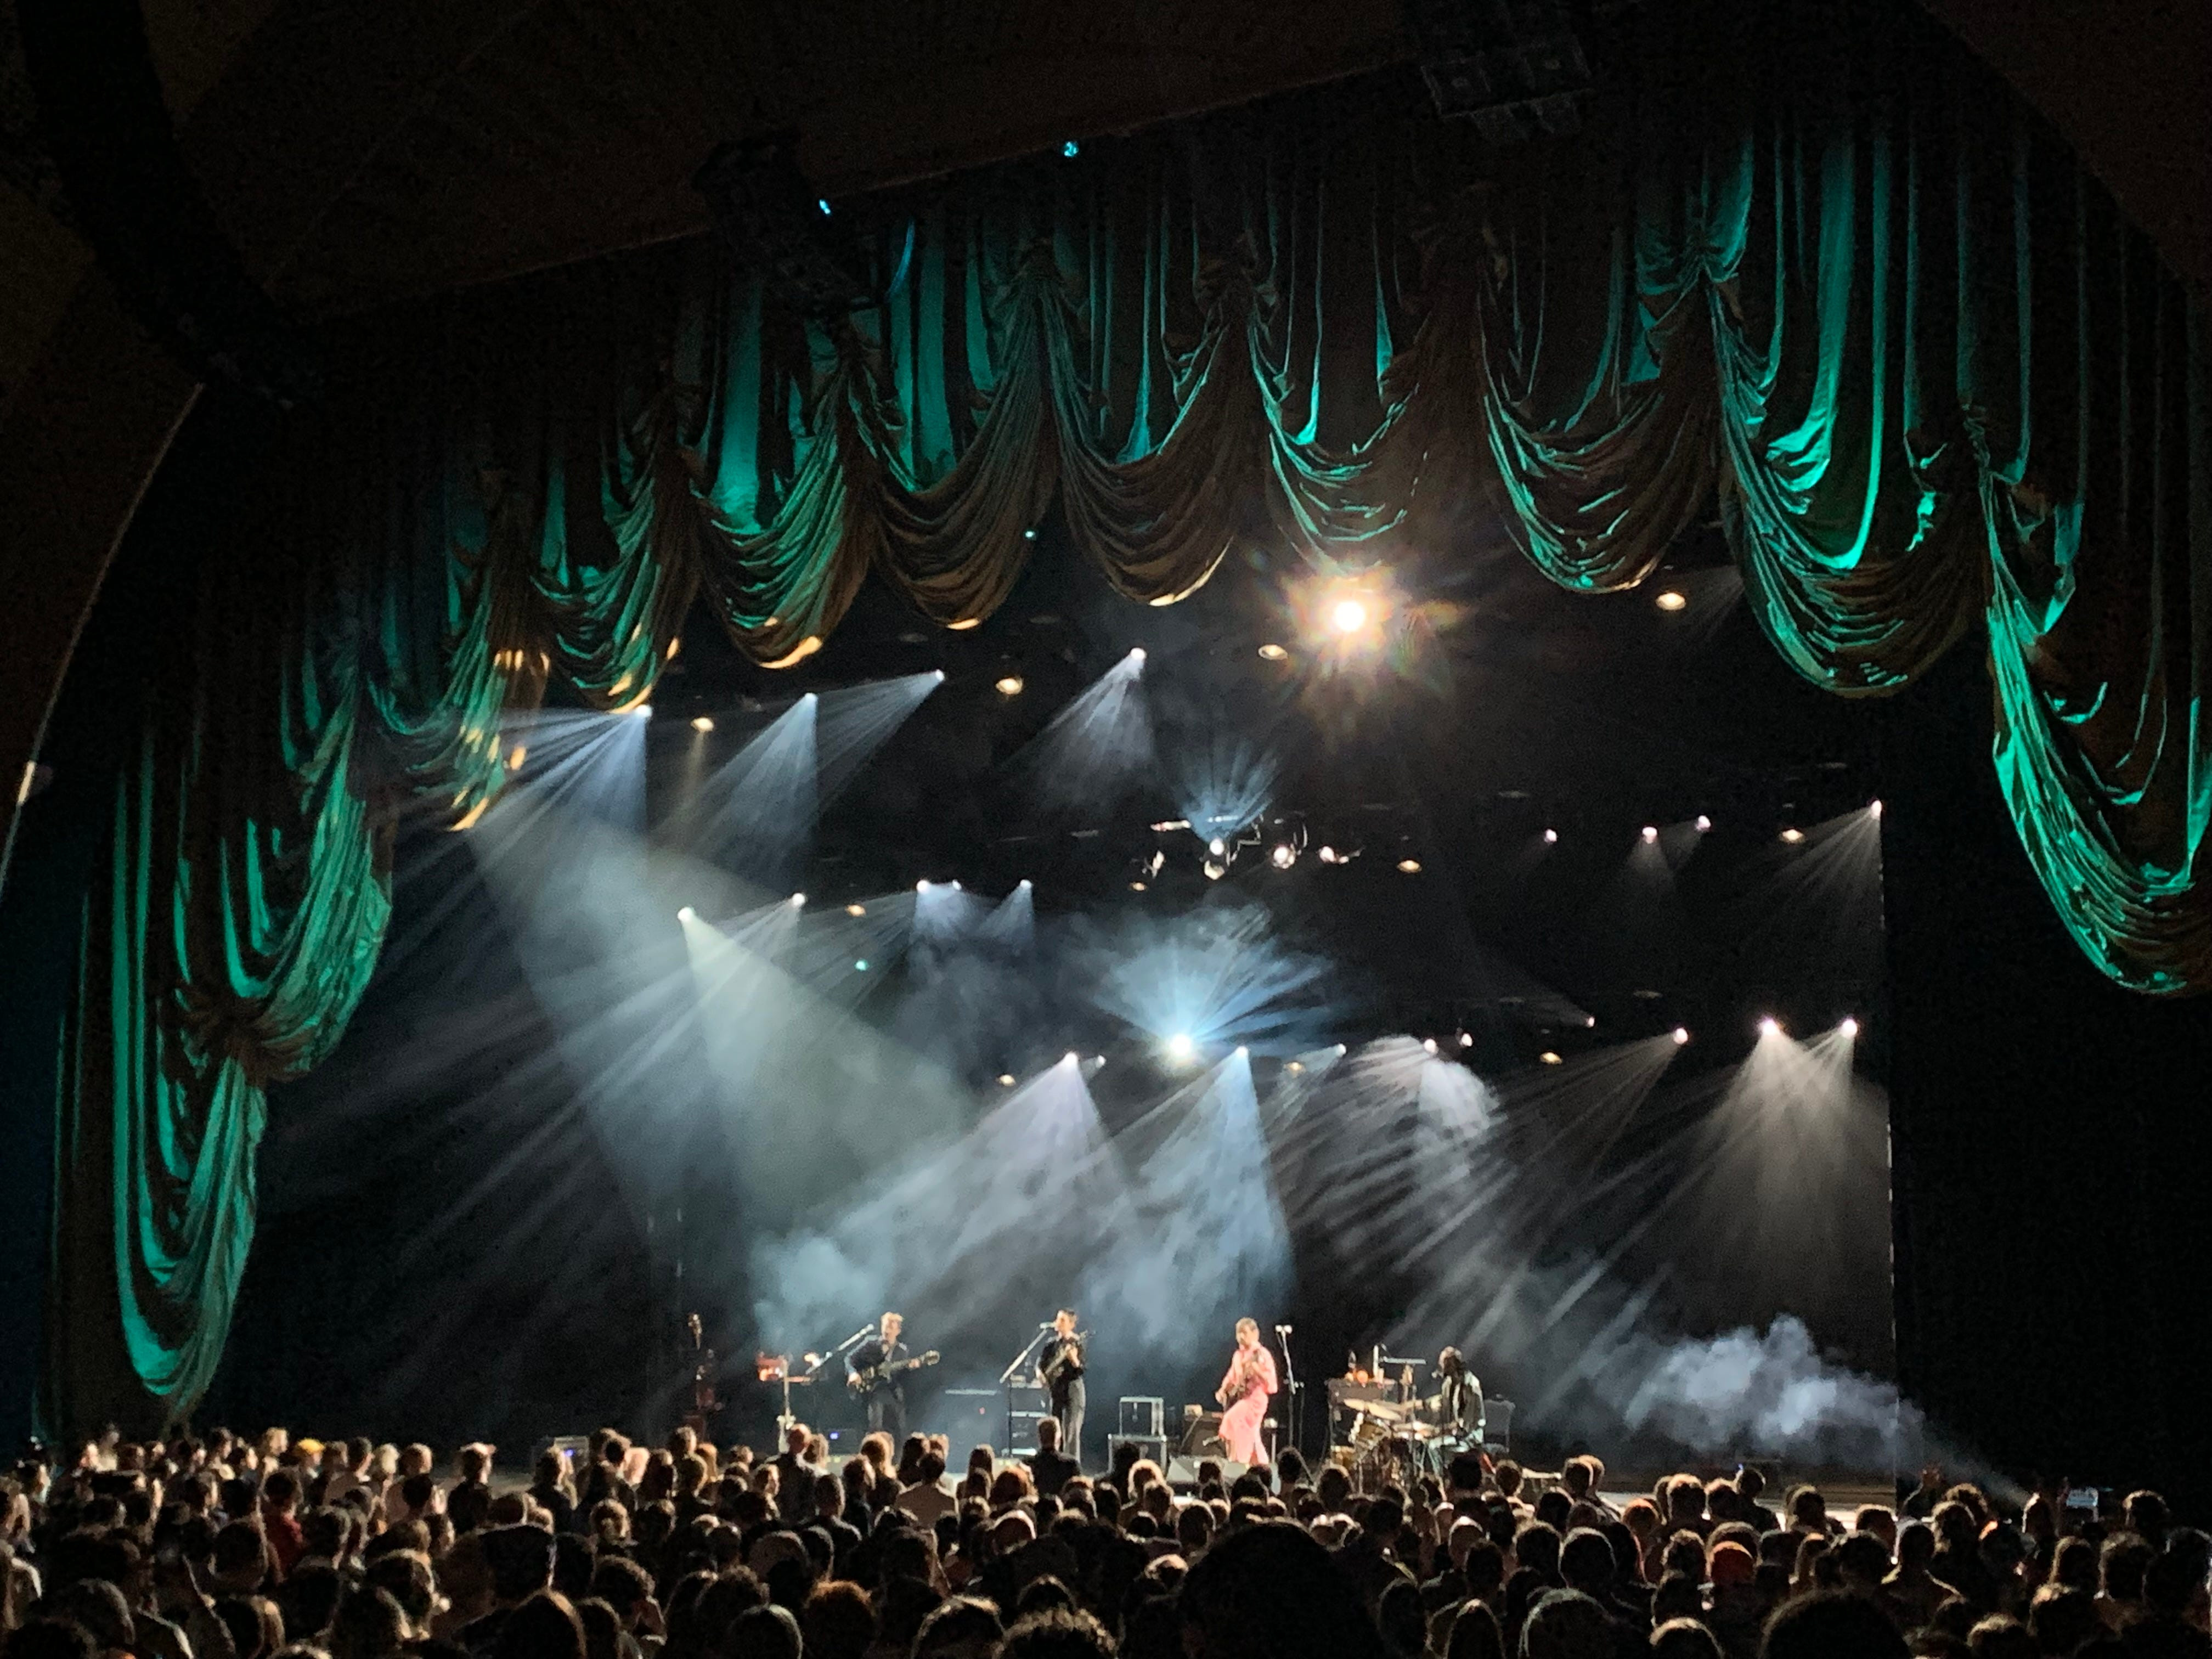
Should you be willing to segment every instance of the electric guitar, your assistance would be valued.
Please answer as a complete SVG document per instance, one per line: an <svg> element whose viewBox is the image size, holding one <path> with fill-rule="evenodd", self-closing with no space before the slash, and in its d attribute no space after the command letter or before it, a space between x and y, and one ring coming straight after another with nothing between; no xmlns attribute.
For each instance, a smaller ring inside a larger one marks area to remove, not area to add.
<svg viewBox="0 0 2212 1659"><path fill-rule="evenodd" d="M889 1364L859 1368L848 1376L848 1387L856 1394L868 1394L888 1383L898 1374L937 1364L941 1358L938 1351L931 1350L921 1355Z"/></svg>

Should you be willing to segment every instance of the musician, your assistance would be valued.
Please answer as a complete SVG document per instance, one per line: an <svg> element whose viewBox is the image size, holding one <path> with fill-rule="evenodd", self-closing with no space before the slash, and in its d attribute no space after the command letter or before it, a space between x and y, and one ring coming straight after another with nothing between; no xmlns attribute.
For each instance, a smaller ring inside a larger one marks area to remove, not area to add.
<svg viewBox="0 0 2212 1659"><path fill-rule="evenodd" d="M847 1357L848 1379L859 1387L864 1376L872 1375L872 1380L864 1386L868 1431L888 1433L896 1445L903 1441L906 1433L905 1364L910 1355L900 1340L903 1321L900 1315L888 1310L882 1315L878 1336L856 1346Z"/></svg>
<svg viewBox="0 0 2212 1659"><path fill-rule="evenodd" d="M1235 1328L1236 1346L1228 1370L1214 1397L1225 1408L1219 1431L1231 1458L1249 1466L1264 1466L1268 1461L1261 1431L1270 1398L1279 1387L1272 1353L1260 1345L1257 1322L1248 1316L1238 1321Z"/></svg>
<svg viewBox="0 0 2212 1659"><path fill-rule="evenodd" d="M1452 1346L1442 1349L1437 1364L1440 1392L1431 1400L1431 1420L1438 1430L1437 1449L1442 1452L1481 1447L1486 1414L1480 1380L1468 1371L1461 1352Z"/></svg>
<svg viewBox="0 0 2212 1659"><path fill-rule="evenodd" d="M1060 1446L1080 1472L1081 1439L1086 1401L1085 1370L1086 1337L1077 1331L1078 1318L1074 1310L1062 1307L1056 1312L1051 1333L1041 1350L1037 1366L1039 1384L1048 1391L1052 1416L1060 1422Z"/></svg>

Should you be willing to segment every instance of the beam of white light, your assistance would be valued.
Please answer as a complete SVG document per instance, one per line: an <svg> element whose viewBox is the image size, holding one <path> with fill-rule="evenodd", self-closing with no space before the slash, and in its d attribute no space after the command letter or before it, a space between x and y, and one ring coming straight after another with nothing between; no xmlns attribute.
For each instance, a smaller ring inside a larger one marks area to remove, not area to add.
<svg viewBox="0 0 2212 1659"><path fill-rule="evenodd" d="M979 946L1009 955L1027 955L1034 945L1035 933L1033 887L1026 880L1017 884L981 918L975 932Z"/></svg>
<svg viewBox="0 0 2212 1659"><path fill-rule="evenodd" d="M1206 842L1232 836L1267 814L1279 769L1276 757L1234 732L1210 724L1180 749L1174 770L1180 814L1195 836Z"/></svg>
<svg viewBox="0 0 2212 1659"><path fill-rule="evenodd" d="M542 709L513 718L505 734L510 754L520 750L525 765L508 784L501 799L523 810L508 811L510 827L538 809L554 809L639 834L644 827L646 724L628 714Z"/></svg>
<svg viewBox="0 0 2212 1659"><path fill-rule="evenodd" d="M818 803L828 804L851 781L866 762L945 680L941 671L926 672L828 690L820 695L815 718Z"/></svg>
<svg viewBox="0 0 2212 1659"><path fill-rule="evenodd" d="M1095 939L1083 956L1093 999L1101 1009L1161 1041L1181 1033L1207 1048L1239 1042L1276 1052L1316 1024L1325 1011L1328 964L1321 958L1291 951L1275 940L1273 919L1263 906L1212 908L1163 921L1151 917L1125 919L1117 931Z"/></svg>
<svg viewBox="0 0 2212 1659"><path fill-rule="evenodd" d="M1121 658L1053 718L1046 729L1008 761L1008 770L1048 813L1067 813L1108 806L1132 784L1150 773L1154 763L1154 741L1145 690L1141 652Z"/></svg>
<svg viewBox="0 0 2212 1659"><path fill-rule="evenodd" d="M816 738L819 700L811 693L799 698L706 778L672 816L672 829L686 848L767 882L785 878L802 866L819 805Z"/></svg>
<svg viewBox="0 0 2212 1659"><path fill-rule="evenodd" d="M1881 819L1861 808L1807 827L1800 843L1771 842L1756 859L1742 892L1722 921L1738 938L1745 971L1770 984L1820 983L1846 997L1867 994L1881 980L1883 930Z"/></svg>

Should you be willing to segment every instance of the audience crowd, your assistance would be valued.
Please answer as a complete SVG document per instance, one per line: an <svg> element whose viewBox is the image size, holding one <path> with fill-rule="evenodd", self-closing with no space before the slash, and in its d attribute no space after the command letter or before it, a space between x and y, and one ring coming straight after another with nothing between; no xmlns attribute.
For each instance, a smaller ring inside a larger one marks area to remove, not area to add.
<svg viewBox="0 0 2212 1659"><path fill-rule="evenodd" d="M1036 1455L1011 1462L978 1447L956 1474L943 1439L873 1436L835 1467L823 1438L794 1425L774 1456L703 1443L686 1429L652 1450L603 1430L578 1455L544 1451L527 1483L495 1478L492 1447L464 1446L444 1474L429 1448L211 1432L140 1444L110 1436L61 1463L32 1454L0 1482L0 1659L2212 1659L2207 1622L2212 1538L2175 1523L2152 1492L2085 1505L2041 1493L2014 1507L1930 1470L1903 1503L1837 1515L1810 1486L1771 1504L1757 1469L1716 1480L1681 1473L1623 1502L1594 1458L1571 1458L1556 1478L1463 1455L1447 1472L1362 1493L1334 1462L1241 1473L1202 1464L1192 1491L1172 1490L1156 1465L1126 1455L1094 1479L1059 1452L1048 1425Z"/></svg>

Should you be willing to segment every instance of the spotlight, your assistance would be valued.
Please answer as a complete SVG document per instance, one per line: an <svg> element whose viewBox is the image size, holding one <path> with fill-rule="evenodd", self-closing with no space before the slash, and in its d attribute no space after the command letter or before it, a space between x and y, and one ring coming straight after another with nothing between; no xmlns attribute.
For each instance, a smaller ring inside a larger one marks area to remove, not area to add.
<svg viewBox="0 0 2212 1659"><path fill-rule="evenodd" d="M1286 648L1280 644L1270 641L1263 643L1257 647L1257 654L1263 659L1273 662L1282 662L1288 659L1289 653Z"/></svg>
<svg viewBox="0 0 2212 1659"><path fill-rule="evenodd" d="M1148 884L1142 879L1132 881L1129 884L1132 890L1141 892L1147 890Z"/></svg>
<svg viewBox="0 0 2212 1659"><path fill-rule="evenodd" d="M816 204L820 214L826 217L831 216L832 209L826 198L817 198Z"/></svg>
<svg viewBox="0 0 2212 1659"><path fill-rule="evenodd" d="M1557 1066L1562 1063L1562 1057L1555 1051L1547 1050L1540 1053L1538 1057L1540 1062L1547 1065Z"/></svg>
<svg viewBox="0 0 2212 1659"><path fill-rule="evenodd" d="M1462 1048L1471 1048L1474 1044L1474 1040L1470 1033L1462 1032L1459 1036L1459 1045Z"/></svg>
<svg viewBox="0 0 2212 1659"><path fill-rule="evenodd" d="M1249 1058L1249 1048L1243 1045L1238 1045L1234 1051L1235 1056L1241 1059Z"/></svg>
<svg viewBox="0 0 2212 1659"><path fill-rule="evenodd" d="M1423 1045L1425 1051L1432 1055L1436 1054L1438 1051L1438 1045L1435 1038L1431 1037L1424 1040Z"/></svg>
<svg viewBox="0 0 2212 1659"><path fill-rule="evenodd" d="M1700 833L1709 832L1712 827L1712 822L1709 816L1701 814L1695 819L1694 828Z"/></svg>
<svg viewBox="0 0 2212 1659"><path fill-rule="evenodd" d="M869 961L864 957L854 960L854 967L855 971L865 973L869 970Z"/></svg>
<svg viewBox="0 0 2212 1659"><path fill-rule="evenodd" d="M1186 1062L1194 1057L1195 1051L1194 1041L1187 1034L1176 1033L1168 1039L1165 1047L1169 1057L1178 1063Z"/></svg>
<svg viewBox="0 0 2212 1659"><path fill-rule="evenodd" d="M1595 1015L1585 1015L1583 1024L1585 1029L1594 1029L1598 1023Z"/></svg>
<svg viewBox="0 0 2212 1659"><path fill-rule="evenodd" d="M679 922L689 923L696 920L696 913L691 906L686 905L680 908L676 914Z"/></svg>
<svg viewBox="0 0 2212 1659"><path fill-rule="evenodd" d="M1782 1028L1778 1020L1772 1016L1765 1016L1759 1020L1757 1028L1761 1036L1772 1036L1781 1033Z"/></svg>
<svg viewBox="0 0 2212 1659"><path fill-rule="evenodd" d="M1034 527L1024 530L1023 533L1024 538L1029 540L1036 539L1038 532Z"/></svg>
<svg viewBox="0 0 2212 1659"><path fill-rule="evenodd" d="M1287 870L1296 863L1297 857L1297 849L1287 842L1276 845L1270 854L1270 861L1278 869Z"/></svg>
<svg viewBox="0 0 2212 1659"><path fill-rule="evenodd" d="M653 707L648 703L638 705L632 712L634 717L641 720L649 720L653 714Z"/></svg>
<svg viewBox="0 0 2212 1659"><path fill-rule="evenodd" d="M957 878L949 884L955 891L962 890L962 884Z"/></svg>
<svg viewBox="0 0 2212 1659"><path fill-rule="evenodd" d="M933 672L933 679L940 684L946 678L946 672L940 668Z"/></svg>
<svg viewBox="0 0 2212 1659"><path fill-rule="evenodd" d="M1220 856L1225 854L1225 842L1223 838L1217 836L1209 840L1207 849L1209 853L1217 856Z"/></svg>
<svg viewBox="0 0 2212 1659"><path fill-rule="evenodd" d="M1780 833L1780 839L1785 843L1792 845L1802 843L1805 839L1804 832L1793 826L1785 828Z"/></svg>
<svg viewBox="0 0 2212 1659"><path fill-rule="evenodd" d="M1146 652L1141 647L1133 647L1128 653L1128 659L1139 664L1146 659Z"/></svg>
<svg viewBox="0 0 2212 1659"><path fill-rule="evenodd" d="M1663 611L1678 612L1685 609L1687 602L1685 595L1679 591L1669 589L1660 592L1656 597L1655 603Z"/></svg>
<svg viewBox="0 0 2212 1659"><path fill-rule="evenodd" d="M1326 864L1334 864L1341 861L1340 857L1332 846L1325 845L1319 848L1316 855L1320 861Z"/></svg>
<svg viewBox="0 0 2212 1659"><path fill-rule="evenodd" d="M1859 1024L1855 1018L1847 1017L1840 1023L1838 1029L1841 1034L1848 1038L1855 1038L1859 1033L1860 1028Z"/></svg>
<svg viewBox="0 0 2212 1659"><path fill-rule="evenodd" d="M1407 874L1416 874L1420 872L1423 867L1419 860L1409 857L1398 861L1396 867L1401 872Z"/></svg>
<svg viewBox="0 0 2212 1659"><path fill-rule="evenodd" d="M525 763L527 752L526 745L517 744L511 750L507 758L508 770L520 772ZM27 787L29 781L27 775Z"/></svg>
<svg viewBox="0 0 2212 1659"><path fill-rule="evenodd" d="M1210 858L1204 862L1203 870L1207 879L1217 881L1226 874L1226 866L1216 860Z"/></svg>
<svg viewBox="0 0 2212 1659"><path fill-rule="evenodd" d="M1335 1047L1335 1052L1340 1057L1347 1054L1347 1046L1343 1042L1340 1042Z"/></svg>
<svg viewBox="0 0 2212 1659"><path fill-rule="evenodd" d="M1285 1071L1290 1074L1303 1074L1304 1068L1302 1062L1296 1060L1291 1060L1285 1065Z"/></svg>
<svg viewBox="0 0 2212 1659"><path fill-rule="evenodd" d="M1020 888L1025 890L1031 890L1033 884L1030 878L1022 878L1017 885Z"/></svg>
<svg viewBox="0 0 2212 1659"><path fill-rule="evenodd" d="M1337 601L1330 610L1330 623L1338 633L1348 635L1358 632L1366 625L1369 615L1367 606L1359 599L1346 598Z"/></svg>
<svg viewBox="0 0 2212 1659"><path fill-rule="evenodd" d="M1546 845L1556 845L1559 839L1558 831L1554 829L1547 828L1543 831L1542 839Z"/></svg>
<svg viewBox="0 0 2212 1659"><path fill-rule="evenodd" d="M1003 1088L1010 1088L1015 1085L1016 1079L1012 1074L1003 1073L998 1077L997 1081L1000 1086Z"/></svg>
<svg viewBox="0 0 2212 1659"><path fill-rule="evenodd" d="M1020 676L1010 674L1000 678L994 683L996 690L1002 696L1009 697L1018 696L1024 690L1024 681Z"/></svg>
<svg viewBox="0 0 2212 1659"><path fill-rule="evenodd" d="M866 913L865 905L857 902L848 904L845 908L846 914L850 916L858 917L864 916Z"/></svg>
<svg viewBox="0 0 2212 1659"><path fill-rule="evenodd" d="M926 879L917 880L915 890L919 893L926 891L929 889L931 884Z"/></svg>
<svg viewBox="0 0 2212 1659"><path fill-rule="evenodd" d="M694 718L690 723L693 730L699 732L709 732L714 729L714 723L711 717L702 714Z"/></svg>
<svg viewBox="0 0 2212 1659"><path fill-rule="evenodd" d="M802 892L795 892L791 896L789 902L791 907L795 909L803 908L806 902L806 896Z"/></svg>
<svg viewBox="0 0 2212 1659"><path fill-rule="evenodd" d="M1079 146L1077 141L1071 139L1064 143L1061 148L1061 154L1065 159L1074 159L1079 153Z"/></svg>
<svg viewBox="0 0 2212 1659"><path fill-rule="evenodd" d="M1079 1057L1073 1050L1066 1052L1063 1056L1061 1064L1071 1066L1080 1065Z"/></svg>
<svg viewBox="0 0 2212 1659"><path fill-rule="evenodd" d="M1686 1028L1677 1026L1672 1032L1673 1042L1678 1046L1686 1045L1691 1040L1690 1034Z"/></svg>
<svg viewBox="0 0 2212 1659"><path fill-rule="evenodd" d="M1656 827L1648 825L1642 828L1640 834L1641 840L1647 844L1655 842L1658 838L1658 830Z"/></svg>
<svg viewBox="0 0 2212 1659"><path fill-rule="evenodd" d="M1883 811L1883 802L1877 799L1870 802L1868 810L1870 816L1878 820L1881 817Z"/></svg>
<svg viewBox="0 0 2212 1659"><path fill-rule="evenodd" d="M818 694L810 690L803 695L801 701L810 703L818 702Z"/></svg>

